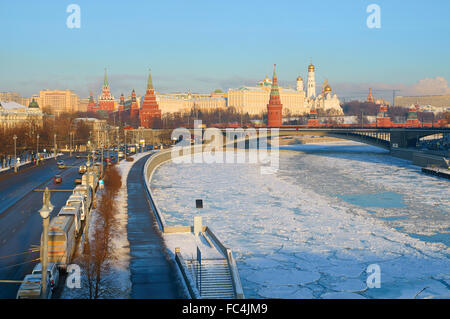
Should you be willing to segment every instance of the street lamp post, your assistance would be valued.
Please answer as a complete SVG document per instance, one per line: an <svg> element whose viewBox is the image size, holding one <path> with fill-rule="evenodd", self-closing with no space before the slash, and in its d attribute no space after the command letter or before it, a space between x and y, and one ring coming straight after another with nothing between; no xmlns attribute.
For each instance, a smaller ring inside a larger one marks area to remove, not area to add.
<svg viewBox="0 0 450 319"><path fill-rule="evenodd" d="M43 230L42 237L41 250L42 282L41 280L42 286L42 293L41 298L46 300L47 292L47 276L48 254L48 239L49 217L50 213L54 208L50 201L50 190L46 186L43 196L43 206L39 211L41 216L43 220Z"/></svg>
<svg viewBox="0 0 450 319"><path fill-rule="evenodd" d="M72 153L73 145L74 144L73 141L73 132L70 132L69 137L70 141L69 145L70 143L70 157L72 157Z"/></svg>
<svg viewBox="0 0 450 319"><path fill-rule="evenodd" d="M36 156L36 166L40 165L39 164L39 139L40 137L38 133L37 136L37 141Z"/></svg>
<svg viewBox="0 0 450 319"><path fill-rule="evenodd" d="M57 157L56 142L56 134L54 134L54 157L55 161Z"/></svg>
<svg viewBox="0 0 450 319"><path fill-rule="evenodd" d="M14 144L14 155L15 153L14 160L14 172L17 173L17 159L16 148L16 144L17 136L15 135L13 136Z"/></svg>

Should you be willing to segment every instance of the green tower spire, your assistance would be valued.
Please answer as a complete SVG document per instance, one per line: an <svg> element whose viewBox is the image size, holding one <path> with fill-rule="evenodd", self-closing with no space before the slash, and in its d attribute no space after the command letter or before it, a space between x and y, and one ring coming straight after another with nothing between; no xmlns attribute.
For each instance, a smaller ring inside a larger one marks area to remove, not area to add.
<svg viewBox="0 0 450 319"><path fill-rule="evenodd" d="M148 79L147 90L154 89L153 86L151 74L151 70L149 68L149 74Z"/></svg>
<svg viewBox="0 0 450 319"><path fill-rule="evenodd" d="M277 79L276 70L276 64L274 64L274 69L272 82L272 86L271 90L270 95L279 95L279 91Z"/></svg>
<svg viewBox="0 0 450 319"><path fill-rule="evenodd" d="M104 82L104 86L108 86L107 78L106 67L105 69Z"/></svg>

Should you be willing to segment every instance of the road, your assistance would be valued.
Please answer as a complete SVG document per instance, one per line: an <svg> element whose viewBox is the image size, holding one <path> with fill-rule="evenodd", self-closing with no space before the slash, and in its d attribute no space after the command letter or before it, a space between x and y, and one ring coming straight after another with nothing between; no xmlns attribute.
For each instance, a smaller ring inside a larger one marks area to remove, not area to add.
<svg viewBox="0 0 450 319"><path fill-rule="evenodd" d="M71 189L75 188L74 179L79 176L77 167L86 162L86 158L78 158L65 156L57 159L63 159L67 166L74 166L62 170L57 167L54 159L49 160L37 167L32 167L22 170L16 175L0 179L0 280L22 280L26 274L30 273L37 262L30 262L34 259L39 258L39 252L27 253L29 247L39 246L42 229L42 220L38 211L42 206L42 192L35 192L34 188L43 188L47 186L51 189ZM57 214L71 193L63 191L51 192L51 201L54 206L51 217ZM0 298L15 298L19 284L0 283ZM55 185L52 178L56 174L62 175L62 183Z"/></svg>

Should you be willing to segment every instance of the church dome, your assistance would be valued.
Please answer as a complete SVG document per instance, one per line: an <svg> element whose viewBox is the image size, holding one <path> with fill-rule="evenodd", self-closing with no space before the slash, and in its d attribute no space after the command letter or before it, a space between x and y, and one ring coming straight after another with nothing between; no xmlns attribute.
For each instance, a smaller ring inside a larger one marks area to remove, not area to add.
<svg viewBox="0 0 450 319"><path fill-rule="evenodd" d="M311 72L313 72L315 70L315 66L311 63L308 67L308 71Z"/></svg>
<svg viewBox="0 0 450 319"><path fill-rule="evenodd" d="M39 109L39 105L38 104L34 99L34 97L30 103L29 102L28 108L35 108Z"/></svg>
<svg viewBox="0 0 450 319"><path fill-rule="evenodd" d="M325 92L331 92L332 91L330 86L327 84L324 89Z"/></svg>
<svg viewBox="0 0 450 319"><path fill-rule="evenodd" d="M298 76L297 79L297 81L303 81L302 77L300 76Z"/></svg>

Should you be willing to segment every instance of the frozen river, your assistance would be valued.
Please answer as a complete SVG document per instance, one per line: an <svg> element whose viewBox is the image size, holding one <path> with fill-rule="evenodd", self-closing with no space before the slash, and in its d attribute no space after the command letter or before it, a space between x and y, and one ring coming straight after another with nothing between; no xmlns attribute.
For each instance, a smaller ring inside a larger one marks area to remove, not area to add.
<svg viewBox="0 0 450 319"><path fill-rule="evenodd" d="M169 225L191 225L195 211L195 199L204 199L204 208L201 212L204 221L235 254L245 294L249 298L415 298L450 298L450 201L450 189L448 180L423 175L418 168L405 161L391 157L384 150L351 142L284 147L280 154L280 170L274 175L261 175L259 164L182 164L166 163L159 167L153 177L152 186L155 197ZM367 266L377 264L381 271L381 288L368 288L366 282L368 275Z"/></svg>

